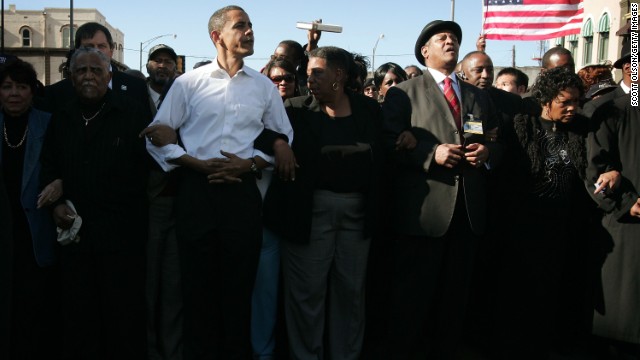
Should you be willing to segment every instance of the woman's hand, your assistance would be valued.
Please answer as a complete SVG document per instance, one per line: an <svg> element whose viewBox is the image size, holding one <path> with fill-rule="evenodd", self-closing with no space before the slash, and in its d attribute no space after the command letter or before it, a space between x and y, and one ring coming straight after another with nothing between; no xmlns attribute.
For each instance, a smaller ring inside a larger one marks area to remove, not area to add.
<svg viewBox="0 0 640 360"><path fill-rule="evenodd" d="M38 196L37 205L37 210L45 206L53 204L56 201L63 195L63 188L61 179L56 179L46 186Z"/></svg>
<svg viewBox="0 0 640 360"><path fill-rule="evenodd" d="M299 167L296 161L295 156L291 148L287 142L281 139L277 139L274 144L275 162L275 168L278 175L283 181L295 181L295 170Z"/></svg>
<svg viewBox="0 0 640 360"><path fill-rule="evenodd" d="M417 145L417 140L413 134L409 131L403 131L398 137L396 142L396 146L395 150L397 151L402 150L414 150Z"/></svg>

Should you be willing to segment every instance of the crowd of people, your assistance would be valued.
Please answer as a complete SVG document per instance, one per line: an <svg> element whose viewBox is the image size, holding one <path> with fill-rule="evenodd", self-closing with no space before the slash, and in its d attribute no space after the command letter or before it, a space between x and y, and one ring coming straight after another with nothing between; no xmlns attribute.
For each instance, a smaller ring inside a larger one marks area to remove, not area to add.
<svg viewBox="0 0 640 360"><path fill-rule="evenodd" d="M309 30L306 46L292 40L281 41L261 71L248 68L243 59L253 54L254 34L248 13L236 5L214 11L207 28L218 56L183 74L176 73L177 53L162 43L149 50L147 74L119 72L111 64L113 41L108 28L92 22L79 26L67 65L68 78L50 86L40 87L33 65L16 58L0 66L0 122L4 131L0 151L0 357L7 359L178 359L335 360L360 359L531 359L640 360L640 166L640 110L630 104L631 70L630 41L613 64L590 65L576 72L570 51L556 46L543 55L541 71L530 88L528 76L515 68L504 68L496 75L482 35L476 42L478 50L460 57L461 27L453 21L433 20L423 27L413 48L418 65L382 64L368 77L368 59L335 46L319 46L321 31ZM622 69L623 81L614 83L611 69Z"/></svg>

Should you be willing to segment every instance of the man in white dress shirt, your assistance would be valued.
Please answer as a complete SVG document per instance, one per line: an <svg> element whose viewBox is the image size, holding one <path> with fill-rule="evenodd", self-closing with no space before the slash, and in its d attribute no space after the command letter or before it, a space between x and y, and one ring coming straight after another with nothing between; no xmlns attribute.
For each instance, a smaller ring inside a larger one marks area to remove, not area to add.
<svg viewBox="0 0 640 360"><path fill-rule="evenodd" d="M254 36L249 16L241 7L228 6L214 12L209 21L209 32L218 54L212 63L198 68L177 78L157 114L153 124L163 124L179 131L182 145L172 144L160 147L154 146L153 131L147 132L149 152L166 172L181 167L176 206L176 225L182 268L184 307L184 359L251 359L250 330L250 302L261 242L261 198L254 179L260 175L260 168L268 165L272 158L254 148L254 141L265 127L292 139L292 130L278 92L269 79L258 72L245 66L242 59L253 54Z"/></svg>

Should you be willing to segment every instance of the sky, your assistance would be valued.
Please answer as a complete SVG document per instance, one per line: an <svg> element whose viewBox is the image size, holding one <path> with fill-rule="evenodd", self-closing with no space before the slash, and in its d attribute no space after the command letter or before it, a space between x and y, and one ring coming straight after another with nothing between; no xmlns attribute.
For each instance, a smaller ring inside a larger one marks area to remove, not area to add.
<svg viewBox="0 0 640 360"><path fill-rule="evenodd" d="M287 39L296 40L302 44L306 44L306 31L295 28L297 21L311 21L321 18L324 23L342 25L343 33L323 33L319 46L331 45L368 56L371 62L373 48L380 35L385 34L376 47L375 67L387 62L394 62L402 66L417 64L414 54L415 40L424 26L429 22L436 19L451 20L451 0L432 0L419 2L407 0L372 1L350 0L298 1L271 0L267 1L239 1L231 2L192 0L170 1L126 0L74 0L74 8L95 8L103 14L110 25L119 29L124 33L124 63L135 69L139 68L140 43L165 34L177 34L176 39L169 35L147 43L143 55L143 62L148 57L147 51L154 45L163 43L175 49L178 54L186 56L186 70L191 69L196 62L215 58L216 50L208 36L207 23L212 13L219 8L233 4L243 7L252 21L255 35L254 55L245 59L246 64L255 69L263 68L279 41ZM463 31L460 53L460 57L475 49L475 43L482 26L482 0L455 0L454 20L460 24ZM515 44L517 66L537 66L538 62L531 58L539 56L539 41L498 41L488 40L487 51L496 66L511 66L512 48ZM68 8L71 2L67 0L7 0L4 9L15 3L17 10L40 10L46 8Z"/></svg>

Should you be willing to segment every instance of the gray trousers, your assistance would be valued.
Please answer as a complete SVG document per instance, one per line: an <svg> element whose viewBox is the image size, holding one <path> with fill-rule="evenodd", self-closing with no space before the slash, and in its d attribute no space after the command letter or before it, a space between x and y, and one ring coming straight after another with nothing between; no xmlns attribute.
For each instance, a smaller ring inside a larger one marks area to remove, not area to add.
<svg viewBox="0 0 640 360"><path fill-rule="evenodd" d="M314 192L314 202L311 234L308 243L304 243L304 239L297 243L284 241L282 249L285 311L291 358L299 360L337 360L358 359L361 351L365 322L365 279L370 240L364 238L364 196L360 194L340 194L322 190Z"/></svg>
<svg viewBox="0 0 640 360"><path fill-rule="evenodd" d="M156 197L150 200L149 213L149 239L147 247L147 279L146 290L147 312L147 330L149 359L176 360L182 359L182 299L181 278L179 258L175 227L174 197Z"/></svg>

